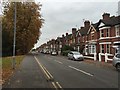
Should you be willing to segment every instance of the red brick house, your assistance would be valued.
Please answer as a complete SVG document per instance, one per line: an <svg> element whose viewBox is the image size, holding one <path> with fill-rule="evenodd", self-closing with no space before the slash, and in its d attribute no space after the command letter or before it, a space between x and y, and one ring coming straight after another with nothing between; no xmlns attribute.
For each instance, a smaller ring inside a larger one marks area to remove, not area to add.
<svg viewBox="0 0 120 90"><path fill-rule="evenodd" d="M86 58L90 58L94 60L98 60L100 61L107 62L111 61L113 56L116 52L117 49L120 50L120 16L112 16L111 18L109 13L105 13L102 15L102 19L100 19L97 23L91 24L90 25L90 21L86 21L84 22L84 26L77 30L76 28L72 28L72 34L70 34L66 33L66 36L62 35L62 37L58 37L55 41L54 39L50 41L47 44L50 52L51 51L55 50L58 51L60 53L61 53L61 49L64 45L68 45L73 47L76 50L82 53ZM46 48L46 45L42 45L43 48Z"/></svg>
<svg viewBox="0 0 120 90"><path fill-rule="evenodd" d="M85 21L84 23L84 27L82 27L77 31L76 38L77 43L76 41L77 46L77 50L84 54L86 53L85 50L85 46L87 39L87 33L90 27L90 21Z"/></svg>
<svg viewBox="0 0 120 90"><path fill-rule="evenodd" d="M62 44L62 38L61 37L57 37L56 42L56 50L59 55L61 54Z"/></svg>
<svg viewBox="0 0 120 90"><path fill-rule="evenodd" d="M102 18L99 22L98 29L99 27L99 46L100 50L99 57L99 61L104 60L105 60L106 63L108 59L109 61L108 57L109 59L109 55L111 56L115 54L116 50L116 49L112 47L114 47L116 43L120 43L120 16L116 16L116 17L114 16L110 17L110 14L106 13L103 14L103 20Z"/></svg>
<svg viewBox="0 0 120 90"><path fill-rule="evenodd" d="M116 49L114 48L116 43L120 43L120 16L116 16L116 17L114 16L110 17L110 14L106 13L103 14L103 19L100 19L99 22L98 22L95 24L91 24L89 29L86 35L82 36L83 39L84 37L85 45L85 55L93 57L94 60L96 60L108 62L112 60L113 59L109 59L112 58L116 51Z"/></svg>

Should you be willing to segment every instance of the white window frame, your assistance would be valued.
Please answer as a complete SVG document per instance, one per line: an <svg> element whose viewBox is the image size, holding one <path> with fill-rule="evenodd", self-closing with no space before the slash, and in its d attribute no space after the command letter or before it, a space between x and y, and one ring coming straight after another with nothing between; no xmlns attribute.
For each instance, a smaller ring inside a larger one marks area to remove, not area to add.
<svg viewBox="0 0 120 90"><path fill-rule="evenodd" d="M89 50L89 54L93 54L96 53L96 45L95 44L91 44L91 46L90 44L88 48Z"/></svg>
<svg viewBox="0 0 120 90"><path fill-rule="evenodd" d="M83 43L84 41L84 35L83 37Z"/></svg>
<svg viewBox="0 0 120 90"><path fill-rule="evenodd" d="M104 46L104 44L101 44L100 45L100 51L101 53L105 53L105 52L104 48L102 48L102 45ZM103 51L104 49L104 52L101 51Z"/></svg>
<svg viewBox="0 0 120 90"><path fill-rule="evenodd" d="M78 43L80 43L80 37L78 37Z"/></svg>
<svg viewBox="0 0 120 90"><path fill-rule="evenodd" d="M103 38L104 36L104 31L103 30L100 30L100 38ZM103 31L103 33L101 32ZM103 36L101 35L103 34Z"/></svg>
<svg viewBox="0 0 120 90"><path fill-rule="evenodd" d="M110 44L107 44L106 43L106 53L109 53L110 55ZM107 45L109 46L108 48ZM109 50L109 51L108 52L108 50Z"/></svg>
<svg viewBox="0 0 120 90"><path fill-rule="evenodd" d="M116 26L115 27L116 37L120 36L120 26L118 25Z"/></svg>
<svg viewBox="0 0 120 90"><path fill-rule="evenodd" d="M62 48L62 45L60 43L59 47Z"/></svg>
<svg viewBox="0 0 120 90"><path fill-rule="evenodd" d="M106 37L111 37L110 36L110 28L107 28L106 31ZM108 31L108 32L107 33L107 31ZM108 36L107 35L108 33Z"/></svg>

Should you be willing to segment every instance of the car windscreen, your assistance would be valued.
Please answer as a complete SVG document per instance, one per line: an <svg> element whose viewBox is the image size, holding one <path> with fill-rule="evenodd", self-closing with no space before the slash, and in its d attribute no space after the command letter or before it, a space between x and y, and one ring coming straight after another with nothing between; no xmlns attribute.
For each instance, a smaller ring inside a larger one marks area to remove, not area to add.
<svg viewBox="0 0 120 90"><path fill-rule="evenodd" d="M117 54L116 57L119 58L120 58L120 54Z"/></svg>

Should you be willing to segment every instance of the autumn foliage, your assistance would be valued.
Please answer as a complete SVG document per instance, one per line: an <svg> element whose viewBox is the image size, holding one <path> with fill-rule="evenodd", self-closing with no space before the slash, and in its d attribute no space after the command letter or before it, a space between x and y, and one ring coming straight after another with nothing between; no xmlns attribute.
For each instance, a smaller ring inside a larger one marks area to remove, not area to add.
<svg viewBox="0 0 120 90"><path fill-rule="evenodd" d="M37 43L37 41L39 38L39 37L41 34L40 30L42 26L44 21L42 17L40 12L41 10L41 6L42 6L41 4L37 4L34 2L17 2L16 4L16 8L17 14L16 12L17 17L16 22L16 54L25 54L29 52L34 46L35 43ZM13 43L13 38L14 22L14 9L15 3L11 2L12 3L5 3L4 6L4 10L2 20L2 50L3 48L2 52L3 56L7 56L12 55Z"/></svg>

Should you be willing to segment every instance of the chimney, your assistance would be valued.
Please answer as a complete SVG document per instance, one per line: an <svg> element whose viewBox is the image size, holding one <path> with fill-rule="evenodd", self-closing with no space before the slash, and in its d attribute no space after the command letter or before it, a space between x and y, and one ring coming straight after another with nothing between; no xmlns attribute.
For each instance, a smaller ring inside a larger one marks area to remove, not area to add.
<svg viewBox="0 0 120 90"><path fill-rule="evenodd" d="M72 28L72 34L75 34L76 32L76 28Z"/></svg>
<svg viewBox="0 0 120 90"><path fill-rule="evenodd" d="M68 33L66 33L66 36L68 36Z"/></svg>
<svg viewBox="0 0 120 90"><path fill-rule="evenodd" d="M64 34L61 36L64 37Z"/></svg>
<svg viewBox="0 0 120 90"><path fill-rule="evenodd" d="M83 29L85 27L81 26L80 29Z"/></svg>
<svg viewBox="0 0 120 90"><path fill-rule="evenodd" d="M110 14L109 13L105 13L102 15L103 19L104 20L108 20L110 18Z"/></svg>
<svg viewBox="0 0 120 90"><path fill-rule="evenodd" d="M89 27L90 25L90 21L88 20L87 19L84 23L84 27Z"/></svg>

